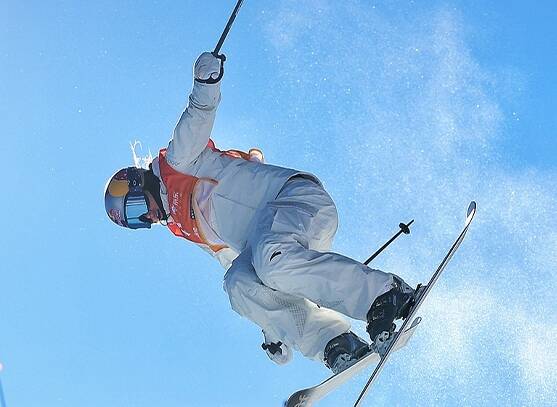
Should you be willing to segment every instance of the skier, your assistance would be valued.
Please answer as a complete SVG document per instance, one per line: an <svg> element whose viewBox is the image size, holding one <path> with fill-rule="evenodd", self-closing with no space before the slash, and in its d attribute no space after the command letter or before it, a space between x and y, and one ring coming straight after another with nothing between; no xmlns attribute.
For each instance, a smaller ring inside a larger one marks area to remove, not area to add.
<svg viewBox="0 0 557 407"><path fill-rule="evenodd" d="M167 148L162 149L147 169L132 167L122 169L109 179L105 189L105 205L108 216L118 225L133 229L151 228L153 224L162 223L175 235L195 243L216 258L225 267L224 286L233 310L257 324L264 331L263 349L276 364L285 364L292 358L292 348L309 358L321 361L335 373L342 371L371 350L369 344L352 332L349 323L341 314L357 320L367 321L367 330L373 342L381 335L392 332L393 321L406 317L415 297L415 291L396 275L372 269L357 261L330 251L338 220L335 204L315 175L302 171L266 164L261 150L252 149L248 152L219 150L210 137L220 98L220 84L224 71L224 56L205 52L200 55L194 65L194 82L187 107L178 120Z"/></svg>

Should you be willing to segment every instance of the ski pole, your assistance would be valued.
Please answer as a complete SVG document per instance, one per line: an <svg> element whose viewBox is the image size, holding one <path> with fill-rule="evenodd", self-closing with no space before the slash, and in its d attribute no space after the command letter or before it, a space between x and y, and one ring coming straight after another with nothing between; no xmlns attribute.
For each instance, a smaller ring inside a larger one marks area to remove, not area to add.
<svg viewBox="0 0 557 407"><path fill-rule="evenodd" d="M215 57L217 57L224 42L233 23L236 17L243 2L243 0L238 0L236 5L232 13L222 34L221 35L219 40L215 48L212 53Z"/></svg>
<svg viewBox="0 0 557 407"><path fill-rule="evenodd" d="M400 223L399 226L400 230L380 248L371 256L363 263L367 265L374 259L388 246L397 238L403 233L405 234L409 234L410 232L409 226L415 221L411 220L408 224Z"/></svg>

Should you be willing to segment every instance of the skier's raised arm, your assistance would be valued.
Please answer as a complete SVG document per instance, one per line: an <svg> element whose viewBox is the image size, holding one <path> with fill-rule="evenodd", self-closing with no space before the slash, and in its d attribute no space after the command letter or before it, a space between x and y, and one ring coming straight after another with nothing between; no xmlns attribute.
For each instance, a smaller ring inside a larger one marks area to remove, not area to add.
<svg viewBox="0 0 557 407"><path fill-rule="evenodd" d="M166 159L174 168L186 167L195 161L207 145L214 123L217 107L220 101L220 80L223 74L224 56L217 58L207 51L199 56L194 65L194 82L187 107L181 116L174 129L172 137L168 147Z"/></svg>

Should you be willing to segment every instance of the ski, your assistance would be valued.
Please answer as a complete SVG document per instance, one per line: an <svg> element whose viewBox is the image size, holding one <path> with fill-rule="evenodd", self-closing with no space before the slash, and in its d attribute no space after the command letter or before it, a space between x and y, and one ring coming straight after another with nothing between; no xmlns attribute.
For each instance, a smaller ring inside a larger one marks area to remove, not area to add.
<svg viewBox="0 0 557 407"><path fill-rule="evenodd" d="M396 332L386 349L379 362L359 396L353 407L361 407L361 403L382 370L391 353L397 348L397 344L401 341L407 326L415 315L450 260L459 247L463 240L473 219L476 212L476 204L473 200L469 205L467 212L466 220L463 229L440 264L428 283L418 296L415 304L398 332Z"/></svg>
<svg viewBox="0 0 557 407"><path fill-rule="evenodd" d="M330 377L318 385L297 391L291 395L284 404L284 407L309 407L314 403L324 397L347 381L362 370L371 365L380 361L380 354L373 352L365 356L353 365L341 372ZM397 344L393 349L393 351L399 350L406 345L422 319L418 317L414 321L402 334Z"/></svg>
<svg viewBox="0 0 557 407"><path fill-rule="evenodd" d="M476 204L473 200L469 205L464 227L427 285L421 287L415 304L399 329L387 342L388 343L376 352L370 353L353 365L340 373L332 376L318 385L297 391L291 395L285 403L283 407L309 407L324 397L370 365L378 363L375 369L360 395L354 407L359 407L365 396L383 368L386 361L392 352L399 350L406 345L420 323L422 318L415 316L420 306L464 239L476 211Z"/></svg>

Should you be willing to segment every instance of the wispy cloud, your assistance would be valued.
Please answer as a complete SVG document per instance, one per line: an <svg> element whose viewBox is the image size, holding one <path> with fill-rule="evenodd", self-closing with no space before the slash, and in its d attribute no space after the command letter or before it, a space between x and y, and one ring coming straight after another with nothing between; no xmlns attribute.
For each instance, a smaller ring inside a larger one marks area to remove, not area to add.
<svg viewBox="0 0 557 407"><path fill-rule="evenodd" d="M290 117L288 130L295 144L299 134L315 142L296 142L303 150L291 160L311 159L311 169L319 173L338 202L342 222L336 249L360 254L362 240L376 241L392 224L408 214L417 219L414 242L398 244L409 251L402 257L396 249L379 261L378 266L400 273L414 282L424 280L463 221L465 208L470 199L478 200L478 217L464 246L424 309L424 330L415 341L421 356L413 361L414 369L427 369L427 374L417 371L409 386L418 388L428 381L452 383L451 391L470 405L484 404L474 391L475 387L483 397L494 388L507 394L499 396L510 404L550 405L557 403L557 359L557 327L555 297L557 289L557 234L554 230L553 219L557 205L557 172L526 167L506 161L500 145L511 135L505 133L506 123L516 118L506 110L501 95L516 95L515 86L524 86L520 72L510 68L484 66L475 59L467 38L471 28L455 8L414 5L411 1L373 7L369 2L316 0L301 3L287 0L279 2L262 19L281 80L268 93L293 102L280 107ZM422 394L433 402L438 393ZM504 375L499 379L492 377L494 371ZM504 374L502 366L511 370Z"/></svg>

